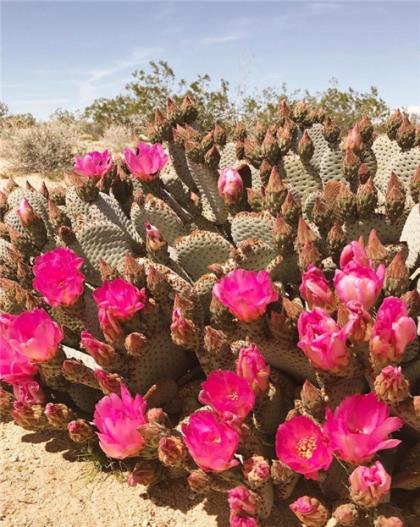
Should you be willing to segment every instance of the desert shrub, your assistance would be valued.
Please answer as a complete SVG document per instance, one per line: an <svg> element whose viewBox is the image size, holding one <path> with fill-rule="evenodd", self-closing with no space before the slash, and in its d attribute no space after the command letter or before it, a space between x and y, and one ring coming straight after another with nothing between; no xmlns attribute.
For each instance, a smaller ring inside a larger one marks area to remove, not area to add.
<svg viewBox="0 0 420 527"><path fill-rule="evenodd" d="M112 125L106 129L104 133L101 141L107 149L108 148L114 154L122 152L123 148L129 146L133 141L133 135L132 131L128 128L124 126L118 125Z"/></svg>
<svg viewBox="0 0 420 527"><path fill-rule="evenodd" d="M2 153L13 162L16 167L38 172L49 172L61 169L71 164L73 155L77 144L77 135L74 128L57 122L41 124L27 128L21 128L15 127L11 133L6 145L3 149L9 150Z"/></svg>

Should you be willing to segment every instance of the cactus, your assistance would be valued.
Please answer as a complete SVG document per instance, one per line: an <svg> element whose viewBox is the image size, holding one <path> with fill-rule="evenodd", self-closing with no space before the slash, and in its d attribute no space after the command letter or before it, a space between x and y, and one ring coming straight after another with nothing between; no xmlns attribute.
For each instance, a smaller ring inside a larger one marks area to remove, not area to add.
<svg viewBox="0 0 420 527"><path fill-rule="evenodd" d="M185 477L194 492L228 492L231 526L245 518L253 526L270 516L273 500L284 510L285 526L297 519L305 525L356 525L359 517L373 527L385 496L367 497L363 478L376 451L396 445L395 440L367 449L364 456L351 457L336 435L340 426L350 434L342 405L366 404L366 410L399 428L403 448L420 431L420 405L415 392L420 377L414 318L419 315L416 281L420 260L420 222L417 190L419 150L406 117L390 122L390 136L374 137L371 121L362 118L343 139L334 123L301 103L292 108L281 102L276 122L256 125L252 133L239 124L231 137L218 122L210 132L195 127L196 110L188 97L179 108L172 100L148 128L152 144L125 151L125 163L109 160L107 151L78 158L64 188L57 191L21 189L11 181L1 197L0 262L2 273L0 294L2 341L7 358L2 366L2 414L27 429L67 430L72 441L102 449L110 458L125 459L130 468L129 484L155 484L165 478ZM411 489L420 486L408 462L394 466L397 485ZM351 463L361 468L349 483L347 472ZM55 337L46 344L37 326ZM112 435L107 418L122 435ZM321 462L312 453L322 446ZM391 334L382 330L393 319ZM307 479L319 479L319 486L308 484ZM393 463L383 456L387 472ZM391 408L395 418L385 417ZM29 346L28 331L34 334Z"/></svg>

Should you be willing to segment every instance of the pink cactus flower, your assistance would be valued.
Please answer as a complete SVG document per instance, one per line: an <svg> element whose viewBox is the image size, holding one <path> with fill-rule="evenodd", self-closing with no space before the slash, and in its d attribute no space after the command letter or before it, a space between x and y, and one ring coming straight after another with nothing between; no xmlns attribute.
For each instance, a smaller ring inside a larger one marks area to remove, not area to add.
<svg viewBox="0 0 420 527"><path fill-rule="evenodd" d="M356 301L363 305L364 309L368 311L374 306L383 286L385 272L385 268L383 264L379 265L376 271L370 267L362 266L358 263L353 261L347 264L343 270L336 270L334 280L334 284L338 298L344 304L350 301Z"/></svg>
<svg viewBox="0 0 420 527"><path fill-rule="evenodd" d="M279 426L276 435L275 447L278 459L294 471L304 475L306 479L312 479L317 480L319 477L319 470L327 470L332 463L333 457L329 447L327 438L319 426L311 419L305 416L298 416L290 419Z"/></svg>
<svg viewBox="0 0 420 527"><path fill-rule="evenodd" d="M340 258L339 264L341 269L344 270L349 263L354 262L364 267L371 266L363 244L357 241L353 241L344 247L341 253Z"/></svg>
<svg viewBox="0 0 420 527"><path fill-rule="evenodd" d="M265 313L267 305L278 300L278 294L274 288L270 279L268 272L264 271L255 272L242 269L236 269L220 280L213 288L213 294L219 302L226 306L233 315L243 322L251 322L259 318Z"/></svg>
<svg viewBox="0 0 420 527"><path fill-rule="evenodd" d="M145 222L144 225L145 230L148 238L154 241L162 242L164 241L162 236L158 228L148 222Z"/></svg>
<svg viewBox="0 0 420 527"><path fill-rule="evenodd" d="M344 326L348 334L350 340L357 343L366 341L369 339L372 323L372 316L364 309L363 305L356 301L349 301L346 305L340 304L338 315L338 320L340 325Z"/></svg>
<svg viewBox="0 0 420 527"><path fill-rule="evenodd" d="M228 491L228 502L231 513L238 514L244 513L253 516L257 513L257 505L255 497L250 491L249 489L244 486L238 486L233 488Z"/></svg>
<svg viewBox="0 0 420 527"><path fill-rule="evenodd" d="M236 374L246 379L257 397L267 392L269 385L270 368L267 364L261 352L257 346L251 345L252 346L240 348L238 360L236 362Z"/></svg>
<svg viewBox="0 0 420 527"><path fill-rule="evenodd" d="M168 155L163 148L161 144L148 144L139 142L134 151L128 148L124 149L124 155L126 164L132 175L141 181L148 182L152 181L158 178L160 172L166 164L168 159Z"/></svg>
<svg viewBox="0 0 420 527"><path fill-rule="evenodd" d="M227 422L238 423L245 419L255 404L255 395L248 383L247 380L229 370L215 370L210 373L205 381L201 385L202 389L199 395L199 399L201 403L210 405L217 414Z"/></svg>
<svg viewBox="0 0 420 527"><path fill-rule="evenodd" d="M34 279L33 286L37 291L43 295L44 299L49 305L54 307L59 306L69 307L75 303L83 293L84 287L85 276L80 270L83 264L83 259L77 256L75 252L68 248L61 247L47 252L36 258L33 268Z"/></svg>
<svg viewBox="0 0 420 527"><path fill-rule="evenodd" d="M288 506L291 510L302 523L306 527L324 527L328 519L328 512L324 505L317 499L309 496L301 496L297 500Z"/></svg>
<svg viewBox="0 0 420 527"><path fill-rule="evenodd" d="M114 393L103 397L96 405L94 415L94 423L99 430L98 435L100 446L107 456L117 459L123 459L130 457L137 456L144 446L144 440L141 434L137 430L139 426L146 423L145 410L146 412L146 403L139 393L133 398L126 387L121 384L121 397Z"/></svg>
<svg viewBox="0 0 420 527"><path fill-rule="evenodd" d="M9 342L10 327L16 316L6 313L0 313L0 380L1 380L9 384L15 384L29 381L36 374L38 369L36 365L32 364L27 357L14 349Z"/></svg>
<svg viewBox="0 0 420 527"><path fill-rule="evenodd" d="M33 209L29 203L26 198L23 198L20 203L17 209L17 214L22 224L26 226L31 224L35 219L35 215Z"/></svg>
<svg viewBox="0 0 420 527"><path fill-rule="evenodd" d="M406 303L402 299L395 297L387 297L383 302L378 310L375 322L372 328L369 344L371 354L374 359L378 359L381 362L394 362L399 361L407 345L416 339L416 325L414 320L408 316Z"/></svg>
<svg viewBox="0 0 420 527"><path fill-rule="evenodd" d="M260 527L260 524L256 518L251 516L242 516L234 514L233 513L230 517L230 527Z"/></svg>
<svg viewBox="0 0 420 527"><path fill-rule="evenodd" d="M227 167L219 171L218 188L219 195L223 199L226 204L231 205L235 204L239 202L242 196L244 187L242 179L238 171L232 168L227 168Z"/></svg>
<svg viewBox="0 0 420 527"><path fill-rule="evenodd" d="M147 299L146 294L144 289L139 290L132 284L120 278L108 281L105 281L102 286L96 289L92 295L100 311L104 310L118 320L126 321L133 317L135 313L144 308Z"/></svg>
<svg viewBox="0 0 420 527"><path fill-rule="evenodd" d="M16 316L11 323L9 330L9 343L16 351L26 356L27 358L36 363L46 362L54 358L58 351L58 347L64 336L62 329L47 313L44 309L37 308L32 311L26 311Z"/></svg>
<svg viewBox="0 0 420 527"><path fill-rule="evenodd" d="M184 437L184 441L191 455L195 462L202 470L207 471L222 472L238 465L238 461L233 458L239 444L239 433L234 428L220 420L212 411L200 410L192 414L187 423L183 423L181 428Z"/></svg>
<svg viewBox="0 0 420 527"><path fill-rule="evenodd" d="M45 401L45 397L41 387L38 382L28 378L19 382L20 383L13 384L13 390L16 400L27 404L41 404Z"/></svg>
<svg viewBox="0 0 420 527"><path fill-rule="evenodd" d="M76 156L74 162L74 170L77 174L91 178L96 178L98 179L108 174L113 169L113 161L110 153L107 149L102 152L96 151L89 152L82 156Z"/></svg>
<svg viewBox="0 0 420 527"><path fill-rule="evenodd" d="M386 471L381 463L377 461L370 467L359 465L352 473L349 478L350 488L350 495L352 499L357 505L368 508L377 506L383 499L389 491L391 486L391 477Z"/></svg>
<svg viewBox="0 0 420 527"><path fill-rule="evenodd" d="M379 401L373 392L365 395L356 394L345 398L333 412L327 407L324 429L329 438L330 446L340 459L356 465L370 461L377 451L396 447L402 441L395 439L388 439L389 434L403 427L403 421L398 417L389 417L390 410L386 404Z"/></svg>
<svg viewBox="0 0 420 527"><path fill-rule="evenodd" d="M309 265L307 271L302 276L302 281L299 290L300 294L306 301L310 309L317 307L324 309L326 311L330 312L334 311L336 303L333 291L331 289L322 271L314 265Z"/></svg>
<svg viewBox="0 0 420 527"><path fill-rule="evenodd" d="M347 332L345 328L340 328L334 320L320 308L316 308L309 312L302 312L298 320L298 326L299 338L298 347L302 349L306 356L316 368L333 373L340 372L348 366L349 360L349 355L346 348L346 344Z"/></svg>
<svg viewBox="0 0 420 527"><path fill-rule="evenodd" d="M102 331L107 341L111 343L115 343L124 336L124 332L123 328L119 322L112 313L105 309L98 309L98 320Z"/></svg>

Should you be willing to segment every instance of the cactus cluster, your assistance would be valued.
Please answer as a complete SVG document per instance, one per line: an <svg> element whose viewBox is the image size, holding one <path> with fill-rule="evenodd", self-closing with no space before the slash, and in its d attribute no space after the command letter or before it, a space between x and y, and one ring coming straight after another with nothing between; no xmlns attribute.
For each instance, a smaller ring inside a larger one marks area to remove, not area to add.
<svg viewBox="0 0 420 527"><path fill-rule="evenodd" d="M239 123L231 130L217 122L209 132L196 127L197 110L188 96L179 107L171 99L147 129L149 141L113 160L109 152L92 152L76 159L63 187L20 188L11 180L0 196L1 415L30 430L65 430L75 443L102 450L110 458L126 460L130 485L152 485L166 478L185 477L194 493L226 492L232 527L269 525L273 502L282 510L276 525L332 526L415 526L420 514L419 489L420 361L416 319L420 314L420 150L415 128L401 111L391 115L385 135L377 135L368 117L357 122L344 137L329 117L299 101L292 108L281 100L275 122L257 122L252 130Z"/></svg>

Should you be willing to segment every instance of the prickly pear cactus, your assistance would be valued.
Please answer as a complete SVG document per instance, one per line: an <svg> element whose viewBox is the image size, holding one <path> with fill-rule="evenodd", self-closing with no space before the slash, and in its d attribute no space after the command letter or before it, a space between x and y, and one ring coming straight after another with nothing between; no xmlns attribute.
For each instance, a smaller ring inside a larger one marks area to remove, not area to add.
<svg viewBox="0 0 420 527"><path fill-rule="evenodd" d="M330 118L300 102L291 108L282 100L275 123L258 123L249 131L240 122L230 135L219 122L208 132L196 126L197 111L189 96L179 106L169 99L165 111L158 110L147 131L151 142L124 151L124 162L114 163L108 152L94 152L78 158L60 190L20 188L11 180L0 197L1 335L1 414L27 429L67 430L71 439L126 463L130 485L151 485L168 478L185 477L194 493L227 492L231 526L264 524L272 513L276 525L336 526L343 525L396 525L399 517L410 525L418 512L414 501L391 490L396 487L411 493L420 486L412 461L420 431L420 360L415 319L420 313L417 282L420 270L419 151L411 124L401 115L391 116L387 134L375 137L370 119L361 119L344 137Z"/></svg>

